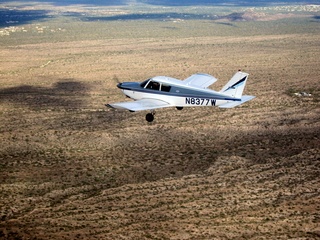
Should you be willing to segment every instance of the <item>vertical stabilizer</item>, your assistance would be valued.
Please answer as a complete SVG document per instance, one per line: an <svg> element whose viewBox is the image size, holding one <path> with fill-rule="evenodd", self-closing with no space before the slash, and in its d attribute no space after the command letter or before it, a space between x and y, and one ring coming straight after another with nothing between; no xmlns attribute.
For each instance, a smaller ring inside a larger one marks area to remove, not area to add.
<svg viewBox="0 0 320 240"><path fill-rule="evenodd" d="M247 79L249 74L239 71L232 77L228 83L224 86L220 92L228 95L234 98L242 99L241 98Z"/></svg>

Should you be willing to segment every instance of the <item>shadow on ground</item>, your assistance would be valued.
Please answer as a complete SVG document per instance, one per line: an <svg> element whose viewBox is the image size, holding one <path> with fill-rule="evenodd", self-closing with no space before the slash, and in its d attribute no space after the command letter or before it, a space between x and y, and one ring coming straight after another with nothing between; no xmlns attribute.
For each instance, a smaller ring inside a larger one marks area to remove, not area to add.
<svg viewBox="0 0 320 240"><path fill-rule="evenodd" d="M88 84L83 83L75 81L71 79L68 79L63 81L55 83L53 87L42 87L27 85L23 85L15 87L9 88L0 89L0 102L8 102L18 104L25 105L33 109L52 108L59 107L71 109L74 108L80 108L83 104L83 96L88 94L90 87Z"/></svg>
<svg viewBox="0 0 320 240"><path fill-rule="evenodd" d="M123 20L121 21L136 20L156 20L161 21L173 19L195 20L204 19L211 20L215 20L218 18L215 16L213 16L201 14L189 14L172 12L169 12L165 13L153 13L147 14L149 13L133 14L127 14L119 15L104 17L86 17L81 19L84 21L116 21Z"/></svg>
<svg viewBox="0 0 320 240"><path fill-rule="evenodd" d="M164 13L153 13L147 14L149 13L129 14L124 14L112 16L98 16L80 17L82 21L92 22L99 21L125 21L144 20L167 21L174 19L191 20L215 20L226 19L230 21L241 21L245 20L243 16L245 14L242 12L236 12L226 15L216 16L218 15L199 14L195 14L171 12ZM79 16L79 13L69 13L69 16Z"/></svg>
<svg viewBox="0 0 320 240"><path fill-rule="evenodd" d="M21 25L30 23L34 22L38 22L42 20L49 18L48 13L51 11L41 10L20 10L4 9L0 9L0 27L4 27Z"/></svg>

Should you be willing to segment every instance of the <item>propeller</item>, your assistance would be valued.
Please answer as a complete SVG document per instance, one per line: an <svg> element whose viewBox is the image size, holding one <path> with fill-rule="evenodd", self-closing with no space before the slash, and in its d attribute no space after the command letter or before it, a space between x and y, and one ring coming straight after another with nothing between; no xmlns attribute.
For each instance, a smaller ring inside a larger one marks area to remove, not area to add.
<svg viewBox="0 0 320 240"><path fill-rule="evenodd" d="M121 83L119 79L116 74L115 76L114 74L113 81L115 81L117 84L117 86L119 89L122 84L122 81Z"/></svg>
<svg viewBox="0 0 320 240"><path fill-rule="evenodd" d="M121 84L121 83L118 77L116 76L118 75L114 75L113 79L117 84Z"/></svg>

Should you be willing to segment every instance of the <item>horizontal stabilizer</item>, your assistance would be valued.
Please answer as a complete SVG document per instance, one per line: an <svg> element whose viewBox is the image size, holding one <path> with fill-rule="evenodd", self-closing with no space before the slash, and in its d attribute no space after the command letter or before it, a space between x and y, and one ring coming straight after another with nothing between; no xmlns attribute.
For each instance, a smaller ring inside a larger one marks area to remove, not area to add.
<svg viewBox="0 0 320 240"><path fill-rule="evenodd" d="M241 97L241 101L232 101L225 103L221 105L218 106L221 108L232 108L242 104L253 99L254 98L256 97L254 96L245 95Z"/></svg>
<svg viewBox="0 0 320 240"><path fill-rule="evenodd" d="M168 107L172 106L168 103L164 101L156 99L143 99L139 100L131 102L122 102L110 104L106 104L106 106L113 108L125 110L134 111L138 111L149 110L166 107Z"/></svg>

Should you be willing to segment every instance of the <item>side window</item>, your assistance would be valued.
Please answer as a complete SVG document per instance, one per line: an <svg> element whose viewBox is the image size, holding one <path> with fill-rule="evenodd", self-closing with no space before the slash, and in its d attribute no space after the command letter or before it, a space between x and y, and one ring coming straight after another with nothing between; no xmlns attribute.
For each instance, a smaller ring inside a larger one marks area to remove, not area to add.
<svg viewBox="0 0 320 240"><path fill-rule="evenodd" d="M162 84L161 89L161 91L168 92L170 92L171 86L166 85Z"/></svg>

